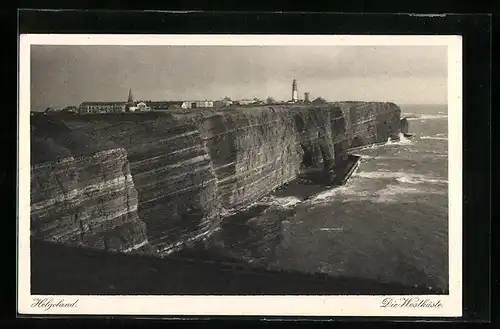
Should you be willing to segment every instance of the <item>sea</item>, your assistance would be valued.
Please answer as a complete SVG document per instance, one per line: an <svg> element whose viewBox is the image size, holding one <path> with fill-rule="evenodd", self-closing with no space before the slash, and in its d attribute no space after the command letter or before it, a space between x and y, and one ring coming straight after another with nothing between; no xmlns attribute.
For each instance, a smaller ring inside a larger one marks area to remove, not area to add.
<svg viewBox="0 0 500 329"><path fill-rule="evenodd" d="M362 157L361 164L345 186L327 188L299 183L295 187L275 192L258 202L266 210L249 218L255 222L280 219L279 239L259 245L260 252L243 252L255 248L256 242L241 235L258 234L250 230L242 231L224 227L218 238L226 241L224 249L232 254L269 269L288 270L311 273L321 273L333 277L370 279L386 283L397 283L409 286L424 286L433 291L448 292L448 118L446 105L401 105L402 116L409 119L409 132L414 135L407 138L402 135L400 141L365 147L351 152ZM240 245L231 244L230 235L233 241L240 240ZM308 189L312 192L305 197L303 192Z"/></svg>

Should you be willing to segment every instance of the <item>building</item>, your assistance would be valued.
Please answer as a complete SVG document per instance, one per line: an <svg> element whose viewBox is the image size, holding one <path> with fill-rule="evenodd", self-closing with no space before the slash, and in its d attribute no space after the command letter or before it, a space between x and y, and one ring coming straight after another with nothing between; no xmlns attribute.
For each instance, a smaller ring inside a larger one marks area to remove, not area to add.
<svg viewBox="0 0 500 329"><path fill-rule="evenodd" d="M138 103L137 103L136 107L136 111L139 111L144 112L149 111L151 110L150 106L149 106L144 102L140 102Z"/></svg>
<svg viewBox="0 0 500 329"><path fill-rule="evenodd" d="M125 112L126 108L126 102L82 102L79 107L79 112L83 114L88 113L110 113Z"/></svg>
<svg viewBox="0 0 500 329"><path fill-rule="evenodd" d="M256 101L252 99L242 99L235 102L240 105L249 105L254 103Z"/></svg>
<svg viewBox="0 0 500 329"><path fill-rule="evenodd" d="M233 103L233 102L230 98L226 96L221 100L214 101L213 104L214 107L227 107L232 105Z"/></svg>
<svg viewBox="0 0 500 329"><path fill-rule="evenodd" d="M292 102L298 102L298 92L296 79L294 79L292 83Z"/></svg>
<svg viewBox="0 0 500 329"><path fill-rule="evenodd" d="M134 111L135 104L133 100L131 89L129 89L129 94L127 102L120 101L108 102L84 102L79 105L79 112L83 114L88 113L118 113L128 111Z"/></svg>
<svg viewBox="0 0 500 329"><path fill-rule="evenodd" d="M214 102L213 101L209 101L205 100L206 101L189 101L190 105L189 109L190 108L210 108L214 106Z"/></svg>
<svg viewBox="0 0 500 329"><path fill-rule="evenodd" d="M225 98L224 98L220 101L222 106L227 107L227 106L231 106L233 103L233 102L230 98L226 96Z"/></svg>
<svg viewBox="0 0 500 329"><path fill-rule="evenodd" d="M164 111L178 108L187 109L191 107L189 102L183 101L149 101L145 104L151 109L149 110L158 111Z"/></svg>
<svg viewBox="0 0 500 329"><path fill-rule="evenodd" d="M310 93L309 92L305 92L304 95L304 102L306 102L306 103L310 102L309 95L310 97Z"/></svg>

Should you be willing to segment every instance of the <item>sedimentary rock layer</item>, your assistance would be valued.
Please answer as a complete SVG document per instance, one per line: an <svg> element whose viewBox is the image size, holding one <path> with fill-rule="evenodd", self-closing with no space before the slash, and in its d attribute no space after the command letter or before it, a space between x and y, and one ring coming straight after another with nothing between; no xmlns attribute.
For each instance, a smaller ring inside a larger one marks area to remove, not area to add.
<svg viewBox="0 0 500 329"><path fill-rule="evenodd" d="M137 216L137 192L134 187L125 150L120 148L111 148L110 144L99 145L83 135L70 132L63 125L53 122L47 122L43 125L35 123L32 130L31 143L32 150L31 183L31 233L33 238L106 250L129 251L147 247L146 226ZM44 133L48 136L40 137L41 129Z"/></svg>
<svg viewBox="0 0 500 329"><path fill-rule="evenodd" d="M158 253L165 254L180 246L208 235L219 225L221 211L245 207L280 186L294 179L304 170L319 168L335 171L335 164L345 160L348 148L387 140L390 136L399 134L400 109L393 103L335 103L322 105L270 106L193 110L186 114L173 115L159 112L63 116L59 140L65 140L66 136L88 136L85 145L97 145L102 148L88 154L113 149L119 160L112 160L123 166L128 157L131 175L138 194L137 215L145 223L148 241ZM35 165L47 159L67 158L76 149L82 148L80 138L68 138L80 142L73 145L60 141L51 147L51 155L42 154L34 163L34 176L49 177L51 171L64 171L67 166L40 172ZM92 159L80 159L70 164L89 177L100 176L100 184L118 178L118 172L92 169ZM40 121L33 126L45 138L50 134ZM117 201L109 204L110 208L117 207ZM130 180L123 178L124 184L131 184ZM47 139L44 145L55 144ZM121 175L127 176L126 170L121 170ZM90 180L88 185L97 184Z"/></svg>
<svg viewBox="0 0 500 329"><path fill-rule="evenodd" d="M393 103L353 102L334 103L341 108L346 121L346 137L349 147L357 147L370 144L384 142L392 137L396 137L400 130L400 123L401 111L399 107Z"/></svg>
<svg viewBox="0 0 500 329"><path fill-rule="evenodd" d="M333 164L336 154L341 157L346 151L340 147L345 135L343 114L337 107L329 105L320 107L307 106L288 107L284 106L270 107L255 107L204 111L200 116L195 118L203 139L207 146L217 180L221 205L228 210L248 205L278 187L296 178L300 171L306 167L314 167L322 164L325 158Z"/></svg>
<svg viewBox="0 0 500 329"><path fill-rule="evenodd" d="M75 117L64 121L72 130L95 136L99 139L108 140L127 150L130 168L138 194L139 202L138 209L139 217L146 223L149 243L160 253L167 253L193 240L199 239L207 234L217 225L219 216L217 182L212 166L211 160L199 131L192 120L179 120L166 113L129 113L122 115L94 115Z"/></svg>

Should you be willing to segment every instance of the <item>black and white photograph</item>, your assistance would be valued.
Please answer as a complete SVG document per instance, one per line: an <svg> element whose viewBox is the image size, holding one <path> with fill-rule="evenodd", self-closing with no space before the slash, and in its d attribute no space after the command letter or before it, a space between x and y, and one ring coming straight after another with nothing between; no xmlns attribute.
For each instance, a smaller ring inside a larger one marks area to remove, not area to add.
<svg viewBox="0 0 500 329"><path fill-rule="evenodd" d="M359 315L457 316L461 314L461 137L461 37L454 36L240 36L22 35L20 53L20 162L19 277L20 311L35 314L90 314Z"/></svg>

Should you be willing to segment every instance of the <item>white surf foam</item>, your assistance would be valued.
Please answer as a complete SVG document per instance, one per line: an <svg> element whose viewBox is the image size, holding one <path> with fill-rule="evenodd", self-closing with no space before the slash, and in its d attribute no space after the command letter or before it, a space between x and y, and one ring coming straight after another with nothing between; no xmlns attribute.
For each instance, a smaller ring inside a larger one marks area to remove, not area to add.
<svg viewBox="0 0 500 329"><path fill-rule="evenodd" d="M400 180L402 184L391 184L380 190L376 191L371 191L356 189L353 187L338 187L321 193L312 198L308 201L313 205L318 205L328 203L337 200L345 203L355 201L363 201L381 203L400 202L405 195L414 194L441 194L445 192L427 187L421 187L417 186L425 181L421 180L416 180L409 176L408 177L402 176ZM443 180L435 180L429 179L428 182L447 182Z"/></svg>
<svg viewBox="0 0 500 329"><path fill-rule="evenodd" d="M344 202L362 200L366 199L370 197L369 192L365 190L356 189L356 186L360 187L355 177L351 177L348 185L333 188L320 193L311 198L308 202L312 204L318 204L334 200L337 198L341 199Z"/></svg>
<svg viewBox="0 0 500 329"><path fill-rule="evenodd" d="M435 135L436 136L421 136L420 139L429 140L448 140L448 137L443 137Z"/></svg>
<svg viewBox="0 0 500 329"><path fill-rule="evenodd" d="M357 148L355 148L356 151L360 151L369 150L377 149L386 145L386 143L381 143L377 144L373 144Z"/></svg>
<svg viewBox="0 0 500 329"><path fill-rule="evenodd" d="M406 138L402 133L399 133L399 140L393 141L389 137L385 145L411 145L412 143L412 141L411 140Z"/></svg>
<svg viewBox="0 0 500 329"><path fill-rule="evenodd" d="M343 228L341 227L337 228L321 228L318 230L323 231L343 231Z"/></svg>
<svg viewBox="0 0 500 329"><path fill-rule="evenodd" d="M355 149L355 151L361 151L377 149L389 145L412 145L412 143L411 139L406 138L402 133L399 133L399 140L392 141L391 138L388 138L386 142L384 143L373 144L358 148ZM371 157L366 155L365 157L369 159Z"/></svg>
<svg viewBox="0 0 500 329"><path fill-rule="evenodd" d="M382 203L400 202L401 200L406 198L410 194L423 194L421 195L430 194L441 194L446 193L442 191L429 189L425 188L425 189L418 188L399 185L391 184L385 188L376 192L374 195L373 202Z"/></svg>
<svg viewBox="0 0 500 329"><path fill-rule="evenodd" d="M418 120L426 120L437 119L441 119L448 118L448 115L444 114L424 114L424 115L408 117L407 120L411 121Z"/></svg>
<svg viewBox="0 0 500 329"><path fill-rule="evenodd" d="M396 179L398 182L403 183L413 184L432 183L443 184L448 183L448 180L426 176L425 175L413 174L402 172L384 171L380 170L382 171L370 172L357 171L352 177L356 176L371 179Z"/></svg>

